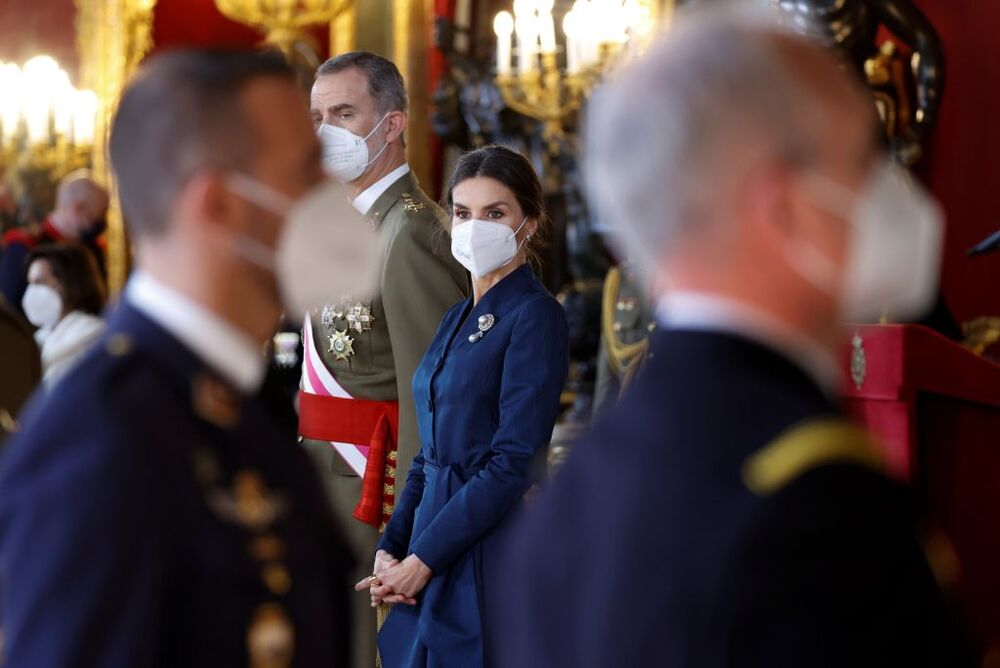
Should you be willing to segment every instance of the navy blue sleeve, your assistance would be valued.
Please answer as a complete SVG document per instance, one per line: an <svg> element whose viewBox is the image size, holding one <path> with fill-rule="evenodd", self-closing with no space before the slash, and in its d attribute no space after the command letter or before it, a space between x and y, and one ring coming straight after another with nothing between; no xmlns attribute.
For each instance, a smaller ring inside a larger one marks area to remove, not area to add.
<svg viewBox="0 0 1000 668"><path fill-rule="evenodd" d="M514 330L522 334L508 348L504 356L499 403L499 424L491 444L491 456L486 466L467 482L445 505L412 546L412 550L434 573L439 573L486 534L515 507L530 486L532 461L536 452L549 444L559 409L559 400L568 369L568 331L564 312L558 302L546 296L526 302L518 312Z"/></svg>
<svg viewBox="0 0 1000 668"><path fill-rule="evenodd" d="M162 649L158 644L159 611L162 607L165 553L162 537L163 519L153 510L154 476L143 451L141 438L123 433L119 421L106 413L102 416L62 416L62 427L38 429L38 419L32 430L9 445L0 477L0 557L3 573L4 662L13 666L142 666L155 664ZM87 422L85 430L75 431L69 424ZM105 423L103 430L93 428L98 418Z"/></svg>
<svg viewBox="0 0 1000 668"><path fill-rule="evenodd" d="M424 461L422 447L412 462L403 491L397 502L392 515L377 545L377 549L386 551L395 557L401 559L406 556L412 531L414 517L416 508L423 494L424 486Z"/></svg>
<svg viewBox="0 0 1000 668"><path fill-rule="evenodd" d="M18 313L22 313L21 301L26 287L26 271L25 262L30 252L28 247L20 243L13 242L7 244L0 256L0 292L13 309Z"/></svg>

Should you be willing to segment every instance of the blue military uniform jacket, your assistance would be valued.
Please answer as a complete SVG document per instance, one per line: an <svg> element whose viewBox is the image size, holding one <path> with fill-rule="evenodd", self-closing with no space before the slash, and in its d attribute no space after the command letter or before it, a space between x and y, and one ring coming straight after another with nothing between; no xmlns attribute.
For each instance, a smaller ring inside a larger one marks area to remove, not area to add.
<svg viewBox="0 0 1000 668"><path fill-rule="evenodd" d="M778 353L736 335L670 330L653 333L649 362L621 401L580 444L517 528L504 573L498 632L506 641L497 645L500 666L512 668L723 667L966 666L963 647L918 542L906 495L872 466L871 449L842 450L852 428L838 419L838 410L806 374Z"/></svg>
<svg viewBox="0 0 1000 668"><path fill-rule="evenodd" d="M245 666L268 657L275 662L258 665L340 666L347 656L348 552L331 516L311 463L293 440L281 436L256 399L240 397L179 342L126 302L119 308L102 343L47 396L36 398L27 410L21 432L9 442L0 471L0 566L2 573L5 666Z"/></svg>
<svg viewBox="0 0 1000 668"><path fill-rule="evenodd" d="M414 552L435 574L414 608L399 604L393 608L378 638L384 668L425 666L466 667L484 665L483 632L492 628L492 605L497 593L491 588L507 524L532 482L533 464L538 453L547 447L559 409L559 399L568 368L568 334L564 311L525 265L511 273L486 293L474 307L470 297L448 311L412 381L422 447L411 468L403 492L379 546L400 559Z"/></svg>

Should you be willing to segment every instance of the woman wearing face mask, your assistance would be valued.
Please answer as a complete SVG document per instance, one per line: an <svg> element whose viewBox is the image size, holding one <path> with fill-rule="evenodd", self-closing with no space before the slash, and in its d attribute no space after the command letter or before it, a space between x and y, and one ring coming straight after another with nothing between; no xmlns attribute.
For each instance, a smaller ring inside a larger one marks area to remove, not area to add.
<svg viewBox="0 0 1000 668"><path fill-rule="evenodd" d="M465 155L458 161L446 198L452 213L452 252L473 276L473 296L453 307L444 318L412 381L421 443L393 515L378 546L373 576L357 584L357 590L369 589L373 604L395 603L379 635L379 647L384 668L450 665L483 666L495 584L493 577L505 528L520 505L551 435L568 366L567 324L562 308L537 280L527 263L545 221L542 186L527 159L503 147L490 146Z"/></svg>
<svg viewBox="0 0 1000 668"><path fill-rule="evenodd" d="M29 255L27 263L27 287L22 303L23 310L31 323L38 327L35 337L41 349L44 385L49 388L72 367L75 363L103 333L105 325L99 316L104 306L105 294L96 263L90 252L81 246L69 244L40 246Z"/></svg>

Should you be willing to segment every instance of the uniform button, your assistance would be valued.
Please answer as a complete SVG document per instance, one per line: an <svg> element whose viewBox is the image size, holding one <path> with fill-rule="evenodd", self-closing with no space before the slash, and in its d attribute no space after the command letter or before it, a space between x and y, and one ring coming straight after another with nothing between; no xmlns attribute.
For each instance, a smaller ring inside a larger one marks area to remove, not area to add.
<svg viewBox="0 0 1000 668"><path fill-rule="evenodd" d="M270 592L276 595L284 595L291 589L291 578L287 570L281 564L272 564L265 567L261 575L264 583Z"/></svg>

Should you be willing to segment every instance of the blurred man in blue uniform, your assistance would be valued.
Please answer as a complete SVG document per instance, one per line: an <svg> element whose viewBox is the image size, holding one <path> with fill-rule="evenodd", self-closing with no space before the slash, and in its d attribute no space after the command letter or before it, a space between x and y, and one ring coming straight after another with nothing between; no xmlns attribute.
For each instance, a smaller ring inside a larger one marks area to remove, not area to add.
<svg viewBox="0 0 1000 668"><path fill-rule="evenodd" d="M323 181L320 152L295 75L281 60L261 55L181 52L153 57L124 92L112 129L110 152L135 247L137 267L102 343L47 397L28 407L21 432L9 443L0 474L0 548L6 664L13 666L343 666L348 653L348 574L352 561L307 455L268 418L257 396L265 369L264 346L279 321L283 299L296 287L282 283L273 250L292 244L293 219L276 212Z"/></svg>
<svg viewBox="0 0 1000 668"><path fill-rule="evenodd" d="M0 246L0 293L20 314L22 298L27 287L26 262L31 251L39 245L57 243L79 243L92 253L102 276L106 276L104 251L101 239L106 224L105 219L108 206L108 192L94 181L86 170L78 170L69 174L59 183L54 210L42 223L41 229L34 233L18 228L10 230L4 234Z"/></svg>
<svg viewBox="0 0 1000 668"><path fill-rule="evenodd" d="M876 125L867 97L820 47L778 28L768 17L728 8L689 16L591 102L587 155L591 190L599 212L620 227L623 250L640 262L656 285L657 324L646 365L619 405L596 424L527 515L511 548L503 590L506 595L498 633L498 665L507 667L938 666L967 666L963 646L918 540L905 493L886 477L867 435L844 420L833 400L838 388L838 348L842 319L870 317L886 305L893 313L916 312L935 295L942 229L938 207L915 185L911 186L875 147Z"/></svg>

